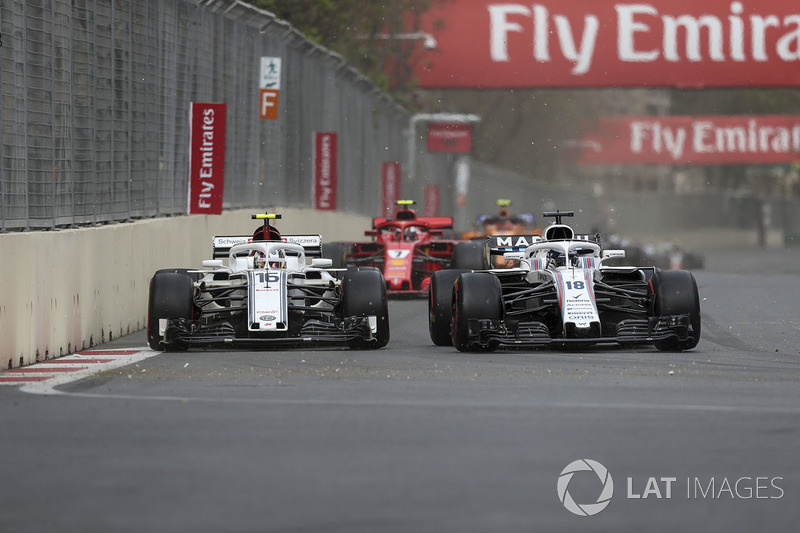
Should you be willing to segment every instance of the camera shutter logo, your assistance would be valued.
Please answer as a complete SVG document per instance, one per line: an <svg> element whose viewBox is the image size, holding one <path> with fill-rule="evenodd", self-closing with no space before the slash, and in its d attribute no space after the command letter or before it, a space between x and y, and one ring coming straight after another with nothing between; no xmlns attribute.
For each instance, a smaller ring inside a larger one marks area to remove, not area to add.
<svg viewBox="0 0 800 533"><path fill-rule="evenodd" d="M607 507L610 502L613 495L613 480L609 472L603 465L596 461L589 459L581 459L572 462L564 468L558 479L557 488L559 499L566 509L575 514L581 516L591 516L597 514ZM602 484L602 490L595 503L578 504L573 499L568 490L568 486L572 478L576 473L583 471L589 471L594 473L598 477Z"/></svg>

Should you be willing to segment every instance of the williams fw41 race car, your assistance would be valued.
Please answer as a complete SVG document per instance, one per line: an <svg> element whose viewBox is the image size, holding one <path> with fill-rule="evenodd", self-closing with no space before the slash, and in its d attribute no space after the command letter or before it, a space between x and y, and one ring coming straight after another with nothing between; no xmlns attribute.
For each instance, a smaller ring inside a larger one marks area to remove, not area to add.
<svg viewBox="0 0 800 533"><path fill-rule="evenodd" d="M573 212L544 212L545 217L554 217L556 222L545 229L542 236L489 236L491 252L520 262L520 268L480 271L451 270L436 272L432 277L429 293L429 332L435 345L453 345L460 351L489 351L502 347L581 347L604 344L627 346L651 344L661 351L680 351L694 348L700 340L701 320L698 289L694 276L686 270L661 270L654 267L604 266L604 260L625 255L622 250L602 250L598 235L576 235L571 227L561 223L562 217L573 217Z"/></svg>
<svg viewBox="0 0 800 533"><path fill-rule="evenodd" d="M431 275L435 272L446 268L476 269L489 268L489 256L485 241L461 241L444 238L446 232L452 233L454 218L447 216L419 217L412 208L414 201L400 199L397 203L400 208L393 219L380 217L373 219L372 229L364 232L366 236L372 237L372 241L348 243L341 242L325 243L322 255L333 259L333 266L367 266L380 269L385 277L388 295L415 295L424 297L427 293Z"/></svg>
<svg viewBox="0 0 800 533"><path fill-rule="evenodd" d="M357 349L383 348L390 339L389 321L384 279L379 269L351 267L344 269L331 269L331 259L320 258L322 239L320 235L281 235L268 221L282 217L276 214L258 214L251 218L265 220L253 235L213 237L213 259L203 261L203 269L166 269L157 271L150 281L147 330L148 343L153 350L178 351L192 347L233 346L269 347L277 345L309 343L338 343Z"/></svg>

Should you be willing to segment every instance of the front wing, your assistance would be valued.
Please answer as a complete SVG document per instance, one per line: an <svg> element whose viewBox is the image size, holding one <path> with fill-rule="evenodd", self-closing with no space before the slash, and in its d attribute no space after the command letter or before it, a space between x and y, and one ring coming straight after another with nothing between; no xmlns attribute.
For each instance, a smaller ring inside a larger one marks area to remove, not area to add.
<svg viewBox="0 0 800 533"><path fill-rule="evenodd" d="M254 333L245 335L237 334L235 329L228 323L205 325L183 319L163 319L159 327L162 343L165 347L186 348L190 346L257 347L289 346L307 344L346 344L351 341L376 341L374 334L377 330L377 319L374 315L365 317L349 317L339 320L308 319L298 333L281 332L273 332L269 334Z"/></svg>
<svg viewBox="0 0 800 533"><path fill-rule="evenodd" d="M647 318L648 319L632 318L618 322L613 335L598 337L573 337L553 336L545 324L538 322L528 322L508 320L484 319L471 319L467 320L468 332L468 344L479 346L530 347L578 346L608 344L627 345L651 344L672 339L687 340L692 332L688 314L681 314Z"/></svg>

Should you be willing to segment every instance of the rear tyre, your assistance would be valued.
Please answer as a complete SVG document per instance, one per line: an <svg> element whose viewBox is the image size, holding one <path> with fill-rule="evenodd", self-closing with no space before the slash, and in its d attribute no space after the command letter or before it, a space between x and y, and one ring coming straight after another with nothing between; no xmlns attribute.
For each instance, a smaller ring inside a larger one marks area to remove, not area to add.
<svg viewBox="0 0 800 533"><path fill-rule="evenodd" d="M354 349L375 349L385 347L390 339L390 333L385 281L383 275L376 267L348 267L342 282L342 310L345 317L377 316L377 330L374 336L375 340L356 339L349 342L349 346Z"/></svg>
<svg viewBox="0 0 800 533"><path fill-rule="evenodd" d="M689 271L684 270L658 271L653 279L656 293L655 312L657 316L685 314L689 315L690 330L688 339L684 340L672 339L656 342L655 347L661 351L680 351L692 349L699 343L701 332L701 314L699 300L699 294L695 278Z"/></svg>
<svg viewBox="0 0 800 533"><path fill-rule="evenodd" d="M454 249L452 263L452 268L456 269L477 270L489 269L489 265L488 250L484 241L471 241L469 242L461 242L456 244Z"/></svg>
<svg viewBox="0 0 800 533"><path fill-rule="evenodd" d="M452 346L451 328L452 318L452 308L453 286L456 278L467 270L445 269L434 272L430 280L428 300L428 317L430 338L436 346Z"/></svg>
<svg viewBox="0 0 800 533"><path fill-rule="evenodd" d="M460 351L493 351L497 346L491 343L482 346L469 340L469 329L468 325L470 319L503 319L503 306L500 280L490 273L468 272L458 276L453 287L453 304L452 337L453 345Z"/></svg>
<svg viewBox="0 0 800 533"><path fill-rule="evenodd" d="M176 351L185 350L185 346L164 345L159 335L159 319L181 319L192 320L194 307L193 298L193 276L187 273L185 269L167 269L157 271L150 282L148 308L147 337L150 348L154 350Z"/></svg>

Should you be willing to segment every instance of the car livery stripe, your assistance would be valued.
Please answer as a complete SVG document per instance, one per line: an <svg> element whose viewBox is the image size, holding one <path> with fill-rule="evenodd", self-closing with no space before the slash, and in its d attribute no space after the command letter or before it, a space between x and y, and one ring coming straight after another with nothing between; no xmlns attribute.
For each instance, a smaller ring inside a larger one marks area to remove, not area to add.
<svg viewBox="0 0 800 533"><path fill-rule="evenodd" d="M256 299L255 294L255 278L254 273L251 269L247 271L248 285L248 303L247 307L248 311L247 315L248 319L248 323L252 323L252 319L255 315L255 303Z"/></svg>
<svg viewBox="0 0 800 533"><path fill-rule="evenodd" d="M289 319L288 314L288 291L287 287L288 279L288 273L285 269L280 271L281 277L280 281L281 303L281 317L284 323L288 323Z"/></svg>
<svg viewBox="0 0 800 533"><path fill-rule="evenodd" d="M594 308L595 314L596 312L599 316L599 312L597 307L596 298L594 290L594 284L593 277L590 270L586 270L584 273L587 285L587 289Z"/></svg>
<svg viewBox="0 0 800 533"><path fill-rule="evenodd" d="M563 302L564 293L563 286L564 281L560 272L554 269L553 272L556 278L557 282L556 287L558 296L559 304L559 309L562 314L562 322L563 320L564 307Z"/></svg>

